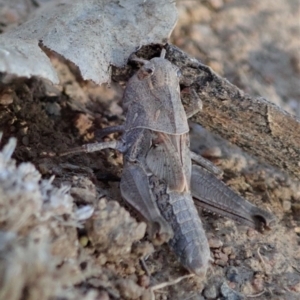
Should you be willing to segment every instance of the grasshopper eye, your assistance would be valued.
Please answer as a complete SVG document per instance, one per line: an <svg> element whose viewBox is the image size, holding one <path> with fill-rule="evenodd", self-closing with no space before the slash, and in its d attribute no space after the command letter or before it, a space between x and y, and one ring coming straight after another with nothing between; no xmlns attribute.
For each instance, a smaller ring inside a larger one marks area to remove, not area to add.
<svg viewBox="0 0 300 300"><path fill-rule="evenodd" d="M153 68L155 67L147 67L145 66L141 68L137 73L138 78L141 80L142 80L149 77L153 75L155 69Z"/></svg>
<svg viewBox="0 0 300 300"><path fill-rule="evenodd" d="M154 69L150 68L146 68L143 70L146 70L144 71L150 75L152 75L154 73Z"/></svg>
<svg viewBox="0 0 300 300"><path fill-rule="evenodd" d="M182 75L182 73L180 69L178 68L176 71L177 77L181 77Z"/></svg>

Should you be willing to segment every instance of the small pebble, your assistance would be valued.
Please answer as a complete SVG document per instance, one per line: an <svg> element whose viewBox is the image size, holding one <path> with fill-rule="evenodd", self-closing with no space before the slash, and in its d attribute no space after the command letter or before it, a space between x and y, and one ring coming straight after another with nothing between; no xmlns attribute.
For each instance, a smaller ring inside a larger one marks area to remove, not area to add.
<svg viewBox="0 0 300 300"><path fill-rule="evenodd" d="M54 103L50 102L47 102L45 106L45 109L46 111L49 115L60 116L61 112L61 108L59 104L55 102Z"/></svg>
<svg viewBox="0 0 300 300"><path fill-rule="evenodd" d="M59 87L52 84L47 81L42 79L41 81L43 82L44 87L45 91L44 92L47 97L52 98L56 98L60 96L61 92L60 88Z"/></svg>
<svg viewBox="0 0 300 300"><path fill-rule="evenodd" d="M98 300L110 300L110 298L107 292L105 291L100 291L98 296L97 299Z"/></svg>
<svg viewBox="0 0 300 300"><path fill-rule="evenodd" d="M300 233L300 227L295 227L294 229L295 233Z"/></svg>
<svg viewBox="0 0 300 300"><path fill-rule="evenodd" d="M254 275L254 280L253 278L252 284L256 291L259 292L263 291L264 289L264 281L263 274L259 273L258 273Z"/></svg>
<svg viewBox="0 0 300 300"><path fill-rule="evenodd" d="M300 203L293 203L292 205L292 209L295 215L296 214L300 214Z"/></svg>
<svg viewBox="0 0 300 300"><path fill-rule="evenodd" d="M229 282L228 285L231 289L235 289L237 285L237 284L233 282Z"/></svg>
<svg viewBox="0 0 300 300"><path fill-rule="evenodd" d="M204 290L203 294L206 299L216 299L218 295L218 293L217 289L215 285L211 285L207 286Z"/></svg>
<svg viewBox="0 0 300 300"><path fill-rule="evenodd" d="M98 264L102 266L105 265L107 262L107 258L105 254L102 253L101 252L97 258L97 263L100 263Z"/></svg>
<svg viewBox="0 0 300 300"><path fill-rule="evenodd" d="M42 175L48 174L49 170L50 171L47 165L47 164L42 163L38 165L38 169Z"/></svg>
<svg viewBox="0 0 300 300"><path fill-rule="evenodd" d="M236 254L234 253L232 254L230 254L229 257L230 260L234 260L236 258Z"/></svg>
<svg viewBox="0 0 300 300"><path fill-rule="evenodd" d="M4 106L11 105L9 104L13 103L13 94L12 92L10 93L5 93L0 96L0 104Z"/></svg>
<svg viewBox="0 0 300 300"><path fill-rule="evenodd" d="M138 243L137 243L133 245L132 252L138 256L141 257L145 257L153 253L154 252L154 248L153 244L147 241L142 242Z"/></svg>
<svg viewBox="0 0 300 300"><path fill-rule="evenodd" d="M232 247L230 246L225 246L222 248L222 252L225 254L230 255L232 252Z"/></svg>
<svg viewBox="0 0 300 300"><path fill-rule="evenodd" d="M223 260L219 259L216 259L214 262L215 264L219 266L224 267L227 265L227 262Z"/></svg>
<svg viewBox="0 0 300 300"><path fill-rule="evenodd" d="M240 266L241 264L241 260L235 260L235 266Z"/></svg>
<svg viewBox="0 0 300 300"><path fill-rule="evenodd" d="M245 249L244 252L244 258L248 258L252 257L252 253L253 254L251 250L252 249Z"/></svg>
<svg viewBox="0 0 300 300"><path fill-rule="evenodd" d="M212 248L221 248L223 246L223 242L219 239L214 237L212 237L208 239L209 247Z"/></svg>
<svg viewBox="0 0 300 300"><path fill-rule="evenodd" d="M240 294L234 290L230 288L226 282L224 282L221 286L220 290L224 300L240 300L245 299L243 295Z"/></svg>
<svg viewBox="0 0 300 300"><path fill-rule="evenodd" d="M132 274L136 272L136 268L132 265L128 265L125 270L126 274Z"/></svg>
<svg viewBox="0 0 300 300"><path fill-rule="evenodd" d="M247 235L248 237L252 237L255 236L256 233L254 229L250 228L247 230Z"/></svg>
<svg viewBox="0 0 300 300"><path fill-rule="evenodd" d="M143 276L139 276L138 280L138 284L141 286L146 288L149 287L150 283L150 279L149 276L145 275L141 275Z"/></svg>
<svg viewBox="0 0 300 300"><path fill-rule="evenodd" d="M28 126L23 126L25 127L20 128L19 133L20 135L24 136L28 134Z"/></svg>
<svg viewBox="0 0 300 300"><path fill-rule="evenodd" d="M225 262L226 264L228 261L228 255L225 254L221 252L217 253L215 253L215 258L219 259Z"/></svg>
<svg viewBox="0 0 300 300"><path fill-rule="evenodd" d="M87 279L89 280L87 281L89 285L94 286L92 287L98 288L102 286L103 285L103 281L101 279L97 278L89 278L91 279Z"/></svg>
<svg viewBox="0 0 300 300"><path fill-rule="evenodd" d="M126 299L137 299L142 296L143 292L144 292L144 288L143 288L138 285L133 281L128 279L120 279L116 283L120 293L121 293L122 297Z"/></svg>
<svg viewBox="0 0 300 300"><path fill-rule="evenodd" d="M24 146L28 146L29 144L29 139L27 135L22 138L22 142Z"/></svg>
<svg viewBox="0 0 300 300"><path fill-rule="evenodd" d="M255 294L254 288L253 288L252 284L248 281L247 281L241 285L240 290L241 293L247 295L251 295Z"/></svg>
<svg viewBox="0 0 300 300"><path fill-rule="evenodd" d="M230 282L237 283L241 283L241 281L242 281L238 271L237 268L233 267L229 267L226 273L226 277Z"/></svg>
<svg viewBox="0 0 300 300"><path fill-rule="evenodd" d="M288 201L287 200L283 201L282 205L284 213L285 212L287 212L291 210L291 205L292 207L291 202L292 201Z"/></svg>
<svg viewBox="0 0 300 300"><path fill-rule="evenodd" d="M81 236L79 240L79 242L82 247L86 247L89 241L88 237L86 236Z"/></svg>
<svg viewBox="0 0 300 300"><path fill-rule="evenodd" d="M224 4L223 0L209 0L209 2L213 9L217 10L221 9L224 5Z"/></svg>
<svg viewBox="0 0 300 300"><path fill-rule="evenodd" d="M298 283L289 287L289 289L297 293L300 293L300 282L298 282Z"/></svg>

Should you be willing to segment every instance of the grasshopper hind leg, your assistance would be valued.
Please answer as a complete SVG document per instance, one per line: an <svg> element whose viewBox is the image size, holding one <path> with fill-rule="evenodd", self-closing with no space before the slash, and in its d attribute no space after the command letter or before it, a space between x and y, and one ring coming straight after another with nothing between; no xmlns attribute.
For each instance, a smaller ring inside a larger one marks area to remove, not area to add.
<svg viewBox="0 0 300 300"><path fill-rule="evenodd" d="M173 236L173 231L171 227L163 217L160 212L155 202L155 200L149 187L149 180L147 175L141 166L137 164L129 162L125 165L122 176L121 182L120 184L121 194L124 200L128 203L138 212L148 225L148 231L154 244L158 245L169 241Z"/></svg>
<svg viewBox="0 0 300 300"><path fill-rule="evenodd" d="M193 165L192 169L191 188L192 195L194 198L195 205L205 208L210 211L225 216L263 232L264 228L270 228L276 223L276 219L274 215L252 204L237 194L211 173L199 166Z"/></svg>

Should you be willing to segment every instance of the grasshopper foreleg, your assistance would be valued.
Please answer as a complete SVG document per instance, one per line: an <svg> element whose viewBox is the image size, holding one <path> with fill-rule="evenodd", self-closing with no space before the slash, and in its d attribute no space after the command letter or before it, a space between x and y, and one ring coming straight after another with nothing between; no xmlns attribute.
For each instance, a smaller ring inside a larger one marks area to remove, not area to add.
<svg viewBox="0 0 300 300"><path fill-rule="evenodd" d="M80 153L84 152L85 153L95 152L109 148L118 150L123 153L125 145L120 141L116 140L113 141L105 142L92 143L83 145L82 146L73 148L68 150L64 152L59 153L59 156L63 156L71 154Z"/></svg>
<svg viewBox="0 0 300 300"><path fill-rule="evenodd" d="M101 139L106 136L112 133L120 132L124 132L125 130L124 125L115 125L117 126L112 126L100 129L101 130L96 130L96 132L95 134L97 139Z"/></svg>
<svg viewBox="0 0 300 300"><path fill-rule="evenodd" d="M189 98L188 105L185 109L186 115L188 119L190 118L198 112L202 110L202 102L201 100L194 89L190 87L186 87L188 88L184 88L181 92L181 96L184 96L184 98Z"/></svg>
<svg viewBox="0 0 300 300"><path fill-rule="evenodd" d="M213 164L213 163L199 155L194 152L191 151L190 153L191 157L192 160L202 167L206 169L210 172L212 173L219 178L219 177L221 178L223 174L223 171Z"/></svg>

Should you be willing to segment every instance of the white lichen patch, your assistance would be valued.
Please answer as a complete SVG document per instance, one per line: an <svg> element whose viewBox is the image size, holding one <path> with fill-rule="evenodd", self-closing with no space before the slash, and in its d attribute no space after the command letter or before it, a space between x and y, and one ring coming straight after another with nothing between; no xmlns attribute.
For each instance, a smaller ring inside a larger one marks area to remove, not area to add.
<svg viewBox="0 0 300 300"><path fill-rule="evenodd" d="M107 202L105 199L101 199L93 217L88 220L86 224L87 233L92 243L98 251L106 253L109 260L113 260L117 257L123 257L129 254L133 243L143 238L146 230L146 223L138 223L130 216L128 212L115 201L111 201Z"/></svg>
<svg viewBox="0 0 300 300"><path fill-rule="evenodd" d="M71 196L67 193L69 188L63 187L57 188L52 185L52 180L42 180L41 175L36 169L34 165L30 163L21 163L18 167L16 161L11 158L16 145L16 140L11 138L0 154L0 225L2 229L17 232L21 230L36 218L45 220L50 218L53 214L57 215L68 214L73 215L72 211L73 201Z"/></svg>
<svg viewBox="0 0 300 300"><path fill-rule="evenodd" d="M0 299L14 300L23 299L37 300L40 299L48 299L56 296L63 295L64 285L68 282L66 273L60 272L56 269L56 265L59 261L50 255L49 251L49 247L45 241L37 243L32 239L28 238L22 239L18 239L15 235L14 237L9 233L0 232L0 242L1 246L0 253Z"/></svg>
<svg viewBox="0 0 300 300"><path fill-rule="evenodd" d="M115 278L114 283L109 285L109 291L118 299L124 295L136 295L141 296L145 290L137 285L135 280L124 286L119 283L123 280L115 271L106 269L104 263L118 257L124 259L137 261L140 256L132 245L144 236L146 227L145 223L137 223L124 208L114 201L98 200L96 189L92 182L85 179L74 181L71 186L63 186L59 188L53 185L53 178L43 179L32 163L22 163L18 165L12 157L16 144L16 139L11 138L0 152L0 299L10 300L69 299L100 299L109 295L107 283L103 278ZM69 193L73 187L75 192L80 190L79 205ZM84 287L91 279L98 283L87 292ZM88 183L90 188L85 190L83 183ZM84 199L88 199L89 204L82 204ZM87 236L81 234L86 231ZM98 254L93 256L95 250ZM88 197L84 196L87 191ZM115 270L120 266L116 265Z"/></svg>

